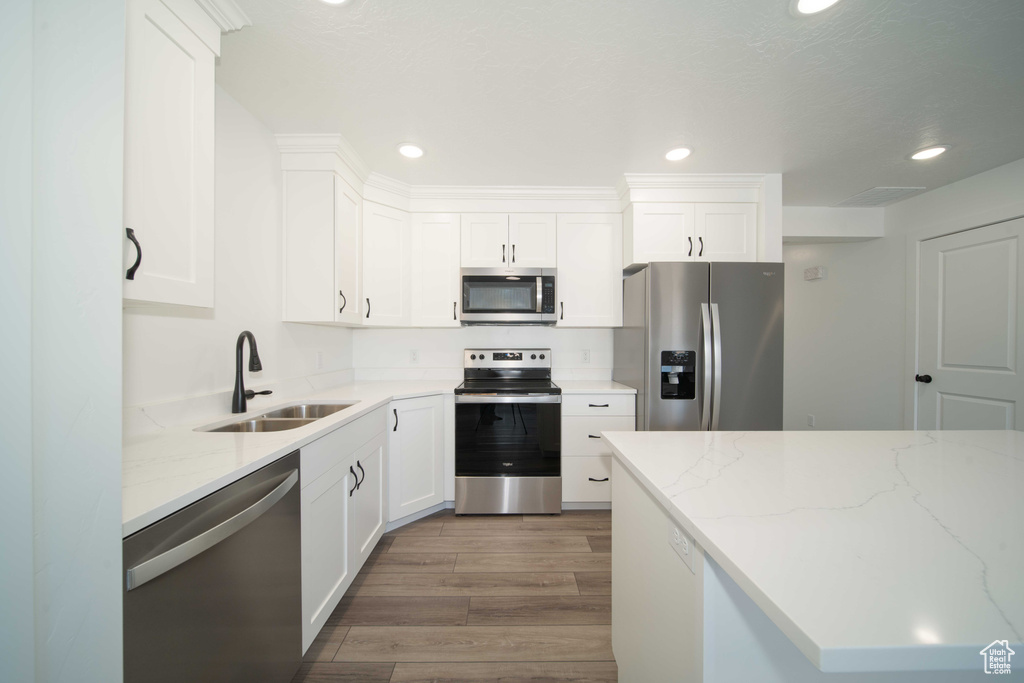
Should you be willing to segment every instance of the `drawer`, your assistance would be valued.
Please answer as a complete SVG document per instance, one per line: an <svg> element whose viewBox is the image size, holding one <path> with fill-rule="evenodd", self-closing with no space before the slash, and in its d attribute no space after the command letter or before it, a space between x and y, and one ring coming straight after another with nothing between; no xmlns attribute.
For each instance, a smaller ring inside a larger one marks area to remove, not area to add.
<svg viewBox="0 0 1024 683"><path fill-rule="evenodd" d="M611 502L611 456L591 456L585 457L566 458L562 460L562 484L563 502ZM592 481L592 479L603 480L607 481Z"/></svg>
<svg viewBox="0 0 1024 683"><path fill-rule="evenodd" d="M582 456L611 455L611 448L604 439L590 437L599 436L602 431L635 431L635 418L630 416L592 417L571 416L562 418L561 443L561 456Z"/></svg>
<svg viewBox="0 0 1024 683"><path fill-rule="evenodd" d="M580 394L562 395L562 416L602 416L606 415L629 416L635 416L636 394L627 393L623 394L596 394L592 395Z"/></svg>

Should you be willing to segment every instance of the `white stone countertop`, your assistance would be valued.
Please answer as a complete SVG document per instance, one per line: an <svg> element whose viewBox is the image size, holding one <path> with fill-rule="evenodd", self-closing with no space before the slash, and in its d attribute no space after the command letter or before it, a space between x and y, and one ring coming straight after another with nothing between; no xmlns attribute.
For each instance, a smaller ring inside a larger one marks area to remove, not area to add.
<svg viewBox="0 0 1024 683"><path fill-rule="evenodd" d="M1007 639L1019 654L1024 630L1024 433L1013 431L957 432L605 432L615 456L818 668L827 672L936 670L979 670L981 649L993 641Z"/></svg>
<svg viewBox="0 0 1024 683"><path fill-rule="evenodd" d="M554 384L561 388L563 394L614 394L618 393L629 394L635 394L636 390L632 387L609 380L554 380Z"/></svg>
<svg viewBox="0 0 1024 683"><path fill-rule="evenodd" d="M196 427L244 418L243 415L216 415L197 424L124 439L122 474L122 533L125 537L225 486L392 400L450 393L460 383L456 381L367 381L351 383L277 402L260 398L250 402L247 414L254 417L280 406L314 402L359 401L355 405L302 427L286 431L262 433L214 433L193 431Z"/></svg>

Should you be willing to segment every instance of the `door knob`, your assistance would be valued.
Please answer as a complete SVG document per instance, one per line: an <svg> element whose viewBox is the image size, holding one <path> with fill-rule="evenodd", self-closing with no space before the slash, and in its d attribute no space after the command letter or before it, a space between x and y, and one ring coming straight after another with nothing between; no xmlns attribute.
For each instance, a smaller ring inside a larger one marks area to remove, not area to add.
<svg viewBox="0 0 1024 683"><path fill-rule="evenodd" d="M932 377L926 374L922 375L918 374L919 375L915 375L915 381L927 384L932 382Z"/></svg>

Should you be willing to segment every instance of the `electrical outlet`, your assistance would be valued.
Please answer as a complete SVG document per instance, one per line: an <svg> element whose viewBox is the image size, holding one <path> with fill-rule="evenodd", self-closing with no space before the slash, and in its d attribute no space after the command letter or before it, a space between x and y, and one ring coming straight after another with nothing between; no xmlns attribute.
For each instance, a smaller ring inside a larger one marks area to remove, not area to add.
<svg viewBox="0 0 1024 683"><path fill-rule="evenodd" d="M586 349L582 351L582 363L587 364L591 362L590 349Z"/></svg>
<svg viewBox="0 0 1024 683"><path fill-rule="evenodd" d="M410 353L410 362L413 364L418 364L418 351L416 350L411 350Z"/></svg>
<svg viewBox="0 0 1024 683"><path fill-rule="evenodd" d="M827 275L827 269L823 265L804 269L804 281L812 281L826 279Z"/></svg>
<svg viewBox="0 0 1024 683"><path fill-rule="evenodd" d="M316 370L322 369L323 365L323 351L315 351L315 358L314 365Z"/></svg>
<svg viewBox="0 0 1024 683"><path fill-rule="evenodd" d="M669 544L694 574L695 572L695 562L694 558L695 552L693 539L683 530L671 523L669 525Z"/></svg>
<svg viewBox="0 0 1024 683"><path fill-rule="evenodd" d="M812 428L815 427L816 423L816 418L813 414L808 414L807 417L807 425Z"/></svg>

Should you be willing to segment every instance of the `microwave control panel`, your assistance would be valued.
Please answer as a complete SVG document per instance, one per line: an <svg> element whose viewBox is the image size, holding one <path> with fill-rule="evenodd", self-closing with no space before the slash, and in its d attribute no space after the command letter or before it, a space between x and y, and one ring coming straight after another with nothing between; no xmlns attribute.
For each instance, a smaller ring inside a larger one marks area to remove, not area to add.
<svg viewBox="0 0 1024 683"><path fill-rule="evenodd" d="M554 278L548 277L544 277L542 285L542 313L549 313L553 314L555 311L555 303Z"/></svg>

